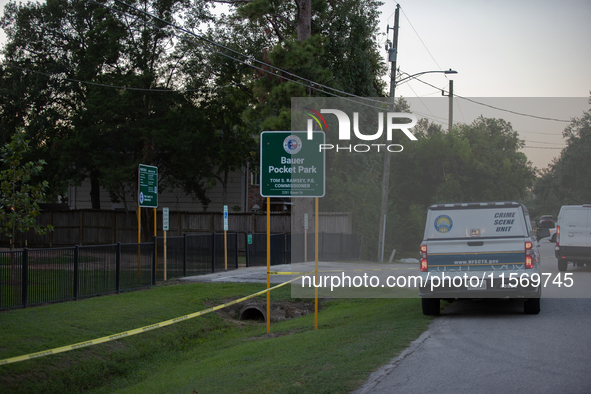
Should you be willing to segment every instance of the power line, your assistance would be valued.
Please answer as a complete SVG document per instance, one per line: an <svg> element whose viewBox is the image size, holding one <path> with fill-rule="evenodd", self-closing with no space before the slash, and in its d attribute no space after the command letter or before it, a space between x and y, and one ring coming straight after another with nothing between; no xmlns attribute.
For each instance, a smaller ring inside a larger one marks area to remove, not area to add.
<svg viewBox="0 0 591 394"><path fill-rule="evenodd" d="M568 146L565 144L558 144L554 142L537 141L523 140L525 143L532 142L535 144L542 144L558 146Z"/></svg>
<svg viewBox="0 0 591 394"><path fill-rule="evenodd" d="M402 8L401 6L401 8L402 12L406 19L409 24L423 45L425 49L428 53L439 69L440 70L442 70L440 66L431 53L422 39L412 24Z"/></svg>
<svg viewBox="0 0 591 394"><path fill-rule="evenodd" d="M519 134L524 133L528 133L544 135L561 136L559 137L563 138L562 136L557 134L558 133L550 133L534 131L527 131L517 130Z"/></svg>
<svg viewBox="0 0 591 394"><path fill-rule="evenodd" d="M310 83L310 86L296 80L289 80L293 82L330 96L337 97L359 104L378 109L383 109L366 103L352 100L346 97L341 97L336 94L326 91L316 86L332 90L361 100L383 104L381 101L352 94L303 78L284 70L240 53L232 49L212 41L202 36L178 27L147 12L138 9L119 0L113 0L154 18L162 22L205 41L211 44L225 49L244 57L257 62L286 74ZM186 89L178 90L168 89L138 88L126 86L111 85L65 77L61 78L66 81L111 88L138 91L163 92L185 92L198 91L201 89ZM282 79L288 79L283 76L277 74L271 73L267 70L250 64L214 49L209 48L209 50L231 59L242 64ZM198 46L203 46L193 41L174 33L166 31L162 28L150 23L146 21L139 21L147 25L162 31L170 35ZM30 69L10 64L4 64L7 66L22 70L31 72L50 77L57 77L57 74L51 74ZM137 21L138 18L125 12L100 3L94 0L88 0L94 3L115 12L128 16ZM228 85L220 88L228 87L233 85Z"/></svg>
<svg viewBox="0 0 591 394"><path fill-rule="evenodd" d="M207 48L212 52L217 53L239 63L258 70L266 74L270 74L278 78L284 79L329 96L338 97L345 100L371 108L378 109L384 109L368 103L373 102L379 104L385 104L382 101L366 97L359 96L334 88L315 82L254 58L248 55L245 55L223 45L217 43L202 36L175 25L149 13L128 4L120 0L113 0L145 15L153 18L167 25L206 42L214 46L222 48L243 57L267 67L278 71L284 74L301 80L309 83L309 85L300 81L286 78L286 77L269 71L231 56L226 53L221 52L211 48ZM162 31L175 37L193 44L197 46L203 46L187 38L165 30L146 21L140 20L135 16L100 3L95 0L88 0L91 2L115 12L120 13ZM333 90L336 94L322 89L322 88ZM337 93L339 93L350 97L344 97L340 96ZM363 101L353 100L350 98L355 98Z"/></svg>
<svg viewBox="0 0 591 394"><path fill-rule="evenodd" d="M522 116L530 117L543 120L548 120L553 121L570 123L570 120L566 120L546 117L522 113L494 106L461 96L454 93L454 96L476 104L488 107L497 110L511 113ZM435 86L418 78L415 78L416 80L436 89L443 91L449 94L445 89L442 89Z"/></svg>
<svg viewBox="0 0 591 394"><path fill-rule="evenodd" d="M436 118L435 116L430 110L424 103L420 97L417 94L412 87L409 86L410 88L421 103L427 110L432 117L435 118Z"/></svg>
<svg viewBox="0 0 591 394"><path fill-rule="evenodd" d="M65 77L61 77L61 79L66 81L85 84L117 89L137 91L159 92L170 93L170 92L183 93L197 91L201 91L201 89L180 89L176 90L172 89L144 88L139 88L127 86L113 85L94 82ZM30 69L24 67L18 66L11 64L5 63L1 65L13 68L28 72L30 72L50 77L59 77L59 74L53 74ZM216 89L222 89L234 86L238 86L238 84L229 84L220 87L216 87ZM261 78L256 78L252 80L255 81Z"/></svg>
<svg viewBox="0 0 591 394"><path fill-rule="evenodd" d="M163 92L181 92L198 91L201 89L192 89L176 90L166 89L144 88L138 88L134 87L113 85L105 84L89 81L80 80L66 77L60 78L67 81L104 87L127 90L138 91ZM50 77L58 77L58 74L52 74L44 72L34 70L6 63L2 65L9 67Z"/></svg>
<svg viewBox="0 0 591 394"><path fill-rule="evenodd" d="M210 44L228 51L275 70L289 76L310 83L308 85L296 80L290 80L290 81L301 85L316 91L336 97L341 97L336 94L327 92L322 89L327 89L343 95L381 104L381 101L359 96L334 88L324 85L289 72L280 68L241 53L223 45L215 42L195 33L181 27L177 26L150 13L137 8L120 0L114 0L114 1L134 10L159 21L173 28L185 33L193 36ZM269 72L269 71L235 58L225 53L210 49L212 51L242 64L282 79L289 79L284 76ZM134 16L100 3L95 0L89 0L89 1L116 12L122 13L136 20L139 20ZM180 36L173 34L176 37L194 44L200 46L199 44ZM140 21L163 31L166 31L160 27L150 24L145 21Z"/></svg>
<svg viewBox="0 0 591 394"><path fill-rule="evenodd" d="M545 147L539 147L527 146L528 145L524 146L524 149L544 149L561 150L565 148L561 148Z"/></svg>
<svg viewBox="0 0 591 394"><path fill-rule="evenodd" d="M551 142L538 141L524 140L524 142L529 143L538 143L550 145L561 146L567 146L566 144L562 144Z"/></svg>

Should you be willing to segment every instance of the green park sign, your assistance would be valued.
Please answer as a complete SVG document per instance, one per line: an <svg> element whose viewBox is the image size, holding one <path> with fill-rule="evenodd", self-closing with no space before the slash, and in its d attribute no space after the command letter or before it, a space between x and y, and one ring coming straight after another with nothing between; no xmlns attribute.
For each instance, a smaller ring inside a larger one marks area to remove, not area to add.
<svg viewBox="0 0 591 394"><path fill-rule="evenodd" d="M139 185L138 189L139 195L138 194L139 207L156 208L158 207L158 168L154 166L139 164L138 173Z"/></svg>
<svg viewBox="0 0 591 394"><path fill-rule="evenodd" d="M262 197L323 197L325 193L325 154L321 147L325 142L325 132L317 131L312 132L312 139L308 140L308 132L300 131L263 131L260 137L260 189Z"/></svg>

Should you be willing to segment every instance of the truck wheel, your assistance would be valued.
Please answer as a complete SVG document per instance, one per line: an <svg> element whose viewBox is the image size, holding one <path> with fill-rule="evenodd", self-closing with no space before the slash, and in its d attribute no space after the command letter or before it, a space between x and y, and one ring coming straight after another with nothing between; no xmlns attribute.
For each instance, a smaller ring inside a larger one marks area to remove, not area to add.
<svg viewBox="0 0 591 394"><path fill-rule="evenodd" d="M438 298L422 298L422 310L424 315L439 315L440 313L440 299Z"/></svg>
<svg viewBox="0 0 591 394"><path fill-rule="evenodd" d="M524 303L524 313L527 314L539 314L540 310L540 298L533 298L526 300Z"/></svg>
<svg viewBox="0 0 591 394"><path fill-rule="evenodd" d="M567 269L568 262L564 260L558 260L558 270L562 272L566 271Z"/></svg>

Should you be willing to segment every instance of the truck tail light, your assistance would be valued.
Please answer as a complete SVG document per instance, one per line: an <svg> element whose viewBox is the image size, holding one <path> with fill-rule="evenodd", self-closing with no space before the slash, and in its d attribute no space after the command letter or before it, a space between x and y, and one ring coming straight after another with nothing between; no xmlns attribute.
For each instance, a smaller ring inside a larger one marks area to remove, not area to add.
<svg viewBox="0 0 591 394"><path fill-rule="evenodd" d="M533 246L532 242L526 240L525 245L525 268L528 269L532 269L534 265L533 263L532 250Z"/></svg>
<svg viewBox="0 0 591 394"><path fill-rule="evenodd" d="M557 226L556 229L556 246L559 246L560 238L560 226Z"/></svg>
<svg viewBox="0 0 591 394"><path fill-rule="evenodd" d="M426 272L428 271L427 252L427 245L421 245L420 248L420 252L421 256L420 261L420 271L422 272Z"/></svg>

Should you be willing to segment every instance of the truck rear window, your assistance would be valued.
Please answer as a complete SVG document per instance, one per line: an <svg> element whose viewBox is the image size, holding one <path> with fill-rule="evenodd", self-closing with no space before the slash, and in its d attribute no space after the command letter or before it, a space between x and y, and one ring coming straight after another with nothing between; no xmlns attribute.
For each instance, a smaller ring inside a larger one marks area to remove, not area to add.
<svg viewBox="0 0 591 394"><path fill-rule="evenodd" d="M556 226L554 221L552 220L545 220L541 222L540 223L539 227L542 228L555 228Z"/></svg>

